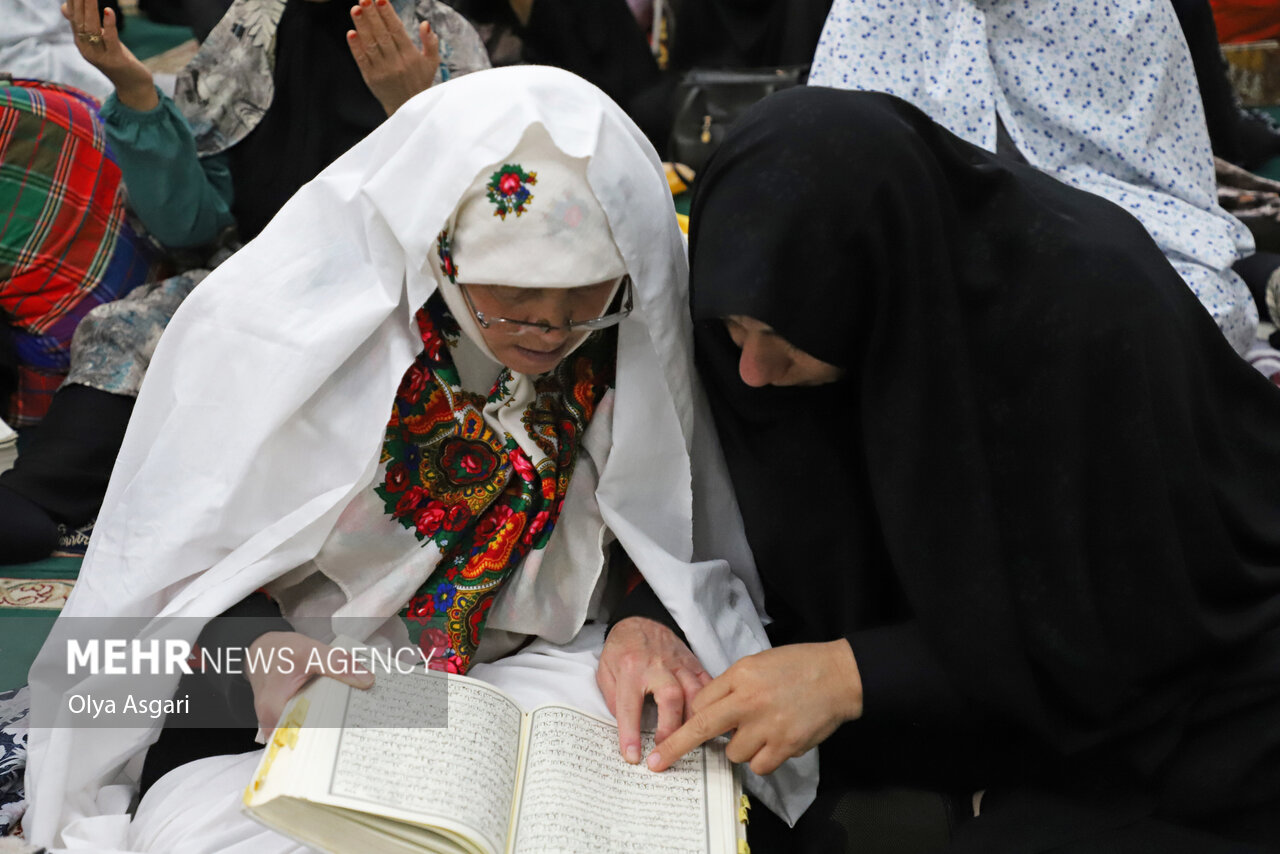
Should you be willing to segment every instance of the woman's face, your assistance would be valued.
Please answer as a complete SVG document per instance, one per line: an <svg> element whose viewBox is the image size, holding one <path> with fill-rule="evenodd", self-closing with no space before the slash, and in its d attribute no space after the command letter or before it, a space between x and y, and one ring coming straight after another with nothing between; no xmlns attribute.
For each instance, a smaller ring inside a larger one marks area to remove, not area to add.
<svg viewBox="0 0 1280 854"><path fill-rule="evenodd" d="M497 285L468 285L463 286L475 310L491 321L496 318L546 324L556 328L545 330L523 326L514 331L510 324L493 323L487 328L481 323L479 330L491 353L514 372L535 375L551 371L589 332L569 330L563 325L570 321L585 321L606 314L617 280L610 280L590 285L567 288L527 288Z"/></svg>
<svg viewBox="0 0 1280 854"><path fill-rule="evenodd" d="M741 350L739 372L742 379L748 386L811 386L835 382L844 374L843 369L822 361L795 347L779 335L768 325L751 317L732 315L724 319L730 337Z"/></svg>

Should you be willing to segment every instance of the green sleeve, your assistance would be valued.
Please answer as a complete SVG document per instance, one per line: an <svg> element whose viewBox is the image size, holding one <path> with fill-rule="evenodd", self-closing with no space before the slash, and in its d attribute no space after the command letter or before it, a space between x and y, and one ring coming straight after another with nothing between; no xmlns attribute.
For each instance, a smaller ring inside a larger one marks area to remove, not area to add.
<svg viewBox="0 0 1280 854"><path fill-rule="evenodd" d="M114 93L109 96L100 111L109 145L120 167L131 207L143 224L161 244L174 248L193 247L211 243L223 229L234 223L230 208L233 192L226 154L198 159L194 139L187 123L172 101L157 89L160 105L149 111L137 111L119 102Z"/></svg>

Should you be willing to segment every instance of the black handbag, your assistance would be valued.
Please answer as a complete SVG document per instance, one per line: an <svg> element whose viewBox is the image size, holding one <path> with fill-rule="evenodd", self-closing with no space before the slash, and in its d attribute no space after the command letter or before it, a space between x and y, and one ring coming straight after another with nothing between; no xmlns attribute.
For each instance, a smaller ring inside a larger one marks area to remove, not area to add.
<svg viewBox="0 0 1280 854"><path fill-rule="evenodd" d="M674 118L667 159L700 171L721 141L732 122L758 100L776 91L803 84L807 80L809 65L772 68L750 69L693 69L685 73L676 89Z"/></svg>

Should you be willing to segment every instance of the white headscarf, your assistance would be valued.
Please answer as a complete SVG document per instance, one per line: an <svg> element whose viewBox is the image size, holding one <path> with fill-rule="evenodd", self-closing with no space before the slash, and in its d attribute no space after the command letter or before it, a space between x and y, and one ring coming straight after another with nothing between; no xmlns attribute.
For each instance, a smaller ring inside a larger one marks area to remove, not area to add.
<svg viewBox="0 0 1280 854"><path fill-rule="evenodd" d="M502 364L490 350L457 283L513 285L532 288L568 288L586 286L625 276L626 266L617 249L606 216L586 179L587 158L568 158L557 149L543 126L539 124L529 126L509 159L518 163L495 163L483 169L463 195L446 225L450 271L446 273L444 258L432 268L439 291L464 334L492 364ZM521 163L537 165L525 177ZM507 181L513 182L510 196L503 193Z"/></svg>
<svg viewBox="0 0 1280 854"><path fill-rule="evenodd" d="M992 0L916 0L888 3L871 0L835 0L815 54L809 84L884 92L911 102L957 136L994 152L997 114L1030 164L1068 184L1107 198L1138 218L1238 351L1244 353L1254 341L1258 311L1243 281L1231 269L1232 262L1253 252L1253 240L1246 228L1218 206L1212 156L1196 78L1181 30L1168 0L1025 0L1015 3Z"/></svg>
<svg viewBox="0 0 1280 854"><path fill-rule="evenodd" d="M422 346L412 315L435 290L436 237L483 166L502 162L532 123L540 123L564 155L589 159L586 173L635 288L635 311L619 328L616 385L609 413L602 404L588 429L559 525L535 573L527 564L512 575L489 615L489 627L556 638L577 632L599 569L604 526L615 535L682 628L694 652L713 675L768 644L757 611L761 594L705 403L693 383L685 256L659 160L633 123L601 91L565 71L522 67L476 73L421 93L298 193L255 240L211 274L179 309L160 343L138 400L80 577L62 616L215 617L253 591L312 562L323 551L347 505L370 493L387 419L399 380ZM103 813L96 796L157 735L157 729L32 729L27 779L29 839L51 845L71 823ZM410 583L401 564L383 565L372 555L363 572L331 579L339 594L308 599L331 614L359 599L361 616L394 616ZM812 799L817 759L811 755L750 784L773 810L794 819ZM64 650L45 647L32 672L34 722L56 718L68 692L91 693L96 677L57 680Z"/></svg>

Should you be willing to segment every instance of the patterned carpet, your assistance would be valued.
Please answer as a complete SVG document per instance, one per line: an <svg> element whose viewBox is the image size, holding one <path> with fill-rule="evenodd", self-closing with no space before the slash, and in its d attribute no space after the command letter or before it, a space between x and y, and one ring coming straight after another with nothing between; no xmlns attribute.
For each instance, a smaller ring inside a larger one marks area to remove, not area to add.
<svg viewBox="0 0 1280 854"><path fill-rule="evenodd" d="M0 578L0 609L28 609L57 611L62 608L71 589L75 579L50 579Z"/></svg>
<svg viewBox="0 0 1280 854"><path fill-rule="evenodd" d="M65 602L78 575L82 557L52 557L36 563L0 567L0 691L19 687L26 683L27 671Z"/></svg>

